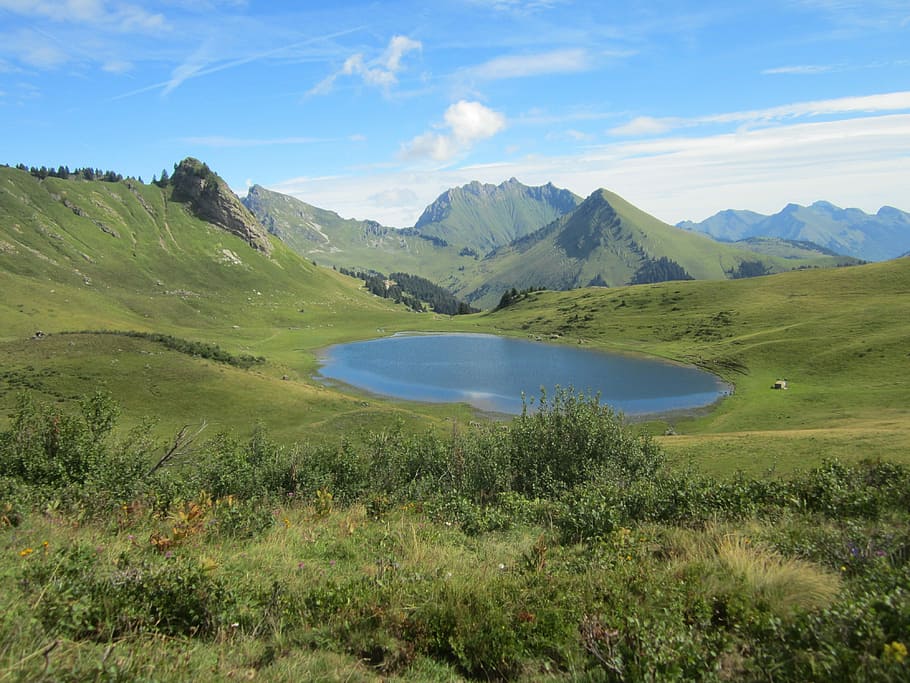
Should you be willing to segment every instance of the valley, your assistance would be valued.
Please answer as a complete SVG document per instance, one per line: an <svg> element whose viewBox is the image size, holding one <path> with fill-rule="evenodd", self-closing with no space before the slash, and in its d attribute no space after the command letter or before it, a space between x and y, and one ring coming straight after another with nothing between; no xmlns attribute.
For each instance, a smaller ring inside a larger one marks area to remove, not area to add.
<svg viewBox="0 0 910 683"><path fill-rule="evenodd" d="M665 680L759 680L770 667L796 682L820 666L833 681L864 665L871 680L900 680L908 546L906 497L910 478L910 385L906 372L910 314L910 259L863 264L805 243L724 244L665 225L602 189L542 226L456 241L465 223L437 221L434 233L349 221L258 188L249 212L208 166L186 159L166 184L56 178L0 167L0 496L1 674L19 680L184 680L206 676L276 680L575 680L641 680L657 670ZM710 371L736 389L712 408L627 420L593 398L561 390L541 401L541 411L496 421L464 404L433 404L386 399L317 381L318 352L326 346L405 331L483 333L676 361ZM444 315L371 294L343 263L378 272L413 271L447 284L485 308L476 314ZM637 273L674 275L670 260L694 278L628 285ZM865 634L845 645L837 636L846 628ZM526 192L510 181L485 193Z"/></svg>

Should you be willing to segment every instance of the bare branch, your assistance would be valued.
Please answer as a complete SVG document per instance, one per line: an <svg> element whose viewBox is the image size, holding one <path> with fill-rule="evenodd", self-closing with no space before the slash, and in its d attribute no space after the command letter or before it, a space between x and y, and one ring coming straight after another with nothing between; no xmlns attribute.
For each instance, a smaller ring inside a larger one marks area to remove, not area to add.
<svg viewBox="0 0 910 683"><path fill-rule="evenodd" d="M175 437L173 443L158 462L150 469L146 476L150 476L173 460L190 452L193 443L207 427L207 421L203 420L199 428L191 435L186 435L190 425L184 425L179 431Z"/></svg>

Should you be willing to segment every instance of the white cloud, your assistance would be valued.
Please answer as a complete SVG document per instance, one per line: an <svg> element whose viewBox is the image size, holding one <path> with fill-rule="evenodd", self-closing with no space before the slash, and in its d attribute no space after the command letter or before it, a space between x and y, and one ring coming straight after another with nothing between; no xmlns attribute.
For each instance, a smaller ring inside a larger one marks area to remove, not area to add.
<svg viewBox="0 0 910 683"><path fill-rule="evenodd" d="M405 36L397 35L392 38L384 56L384 61L386 69L390 72L395 73L401 69L401 61L404 55L412 51L418 51L422 49L422 44Z"/></svg>
<svg viewBox="0 0 910 683"><path fill-rule="evenodd" d="M131 62L124 60L118 60L114 59L104 63L102 67L104 71L116 74L123 74L132 70L134 66Z"/></svg>
<svg viewBox="0 0 910 683"><path fill-rule="evenodd" d="M807 116L816 116L855 113L874 113L910 109L910 90L869 96L848 97L795 103L764 109L707 116L696 120L708 122L735 122L768 121Z"/></svg>
<svg viewBox="0 0 910 683"><path fill-rule="evenodd" d="M187 80L196 77L202 73L210 63L210 46L207 44L203 44L191 55L183 62L175 67L172 71L170 80L166 82L162 91L162 95L167 95L181 85Z"/></svg>
<svg viewBox="0 0 910 683"><path fill-rule="evenodd" d="M552 74L581 72L590 68L591 61L587 52L582 49L573 48L534 54L502 56L468 69L466 73L471 76L485 80L495 80L513 78L528 77Z"/></svg>
<svg viewBox="0 0 910 683"><path fill-rule="evenodd" d="M320 42L359 31L360 27L312 37L295 43L280 46L257 53L231 60L218 63L207 62L208 57L207 46L203 45L185 62L173 70L171 79L132 90L112 98L114 101L123 99L147 92L160 89L166 94L170 92L187 80L208 75L266 59L309 44Z"/></svg>
<svg viewBox="0 0 910 683"><path fill-rule="evenodd" d="M764 75L813 75L832 71L835 67L828 65L792 65L765 69L760 72Z"/></svg>
<svg viewBox="0 0 910 683"><path fill-rule="evenodd" d="M628 123L608 130L612 134L622 136L639 136L656 135L680 128L688 128L708 124L764 124L777 123L789 119L863 113L868 114L905 110L910 109L910 90L876 95L851 97L793 103L764 109L724 113L688 118L669 117L655 118L644 116L635 118Z"/></svg>
<svg viewBox="0 0 910 683"><path fill-rule="evenodd" d="M492 9L496 11L502 11L522 14L535 12L549 9L558 5L565 4L568 0L467 0L473 4L478 5Z"/></svg>
<svg viewBox="0 0 910 683"><path fill-rule="evenodd" d="M627 123L610 129L609 132L614 135L635 137L639 136L658 135L667 132L671 130L679 125L679 119L671 118L656 118L645 116L641 116L633 119Z"/></svg>
<svg viewBox="0 0 910 683"><path fill-rule="evenodd" d="M445 133L427 132L416 137L402 147L400 157L409 160L427 159L441 162L448 161L471 148L476 143L493 136L505 128L506 120L504 115L489 108L478 102L461 100L448 108L444 115L444 124L440 127L449 130Z"/></svg>
<svg viewBox="0 0 910 683"><path fill-rule="evenodd" d="M405 205L412 205L419 201L418 195L410 188L394 187L370 195L367 199L377 207L396 208Z"/></svg>
<svg viewBox="0 0 910 683"><path fill-rule="evenodd" d="M55 68L67 62L70 58L69 54L52 42L48 41L46 36L36 31L30 30L21 30L15 33L0 36L4 44L3 49L14 55L17 60L33 67L43 68Z"/></svg>
<svg viewBox="0 0 910 683"><path fill-rule="evenodd" d="M511 161L436 170L376 172L334 178L290 180L271 189L298 196L305 201L350 216L369 218L400 227L413 225L424 208L446 189L473 181L497 183L514 176L530 186L550 182L585 196L601 186L612 190L649 213L672 224L684 219L699 220L725 208L745 208L771 214L791 201L806 204L821 199L874 212L885 204L909 210L905 181L910 175L910 114L891 114L835 121L809 122L752 130L702 136L616 143L588 149L579 155L527 157ZM409 188L417 198L401 196L400 204L389 201L400 188Z"/></svg>
<svg viewBox="0 0 910 683"><path fill-rule="evenodd" d="M448 107L443 118L452 132L456 141L463 144L472 144L477 141L490 137L501 131L505 126L505 117L500 113L492 110L480 103L462 100Z"/></svg>
<svg viewBox="0 0 910 683"><path fill-rule="evenodd" d="M324 79L308 91L307 95L323 95L331 92L337 80L342 77L359 76L366 84L387 90L397 83L397 75L403 69L402 60L407 53L422 50L422 43L404 36L396 35L391 40L382 55L375 59L367 62L362 53L357 53L347 58L339 70Z"/></svg>
<svg viewBox="0 0 910 683"><path fill-rule="evenodd" d="M66 22L99 25L125 32L138 31L154 32L166 28L167 24L163 14L150 12L137 5L124 2L109 2L105 0L0 0L0 9L5 9L22 15L42 17L57 22Z"/></svg>

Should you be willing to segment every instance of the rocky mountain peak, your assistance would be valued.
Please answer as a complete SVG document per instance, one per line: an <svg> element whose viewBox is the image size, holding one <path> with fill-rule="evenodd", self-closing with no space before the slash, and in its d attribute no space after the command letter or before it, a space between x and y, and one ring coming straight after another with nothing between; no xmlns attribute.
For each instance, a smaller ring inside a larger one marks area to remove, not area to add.
<svg viewBox="0 0 910 683"><path fill-rule="evenodd" d="M204 163L195 158L186 158L178 164L170 181L173 187L173 198L177 201L186 202L195 215L244 240L254 248L266 254L271 253L271 245L265 228L241 202L222 179Z"/></svg>

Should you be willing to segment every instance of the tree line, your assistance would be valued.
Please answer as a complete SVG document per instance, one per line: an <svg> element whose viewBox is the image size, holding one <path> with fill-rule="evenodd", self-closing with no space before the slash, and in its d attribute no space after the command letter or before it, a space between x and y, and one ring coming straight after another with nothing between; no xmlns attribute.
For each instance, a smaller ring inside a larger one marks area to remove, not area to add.
<svg viewBox="0 0 910 683"><path fill-rule="evenodd" d="M388 276L376 271L364 272L341 268L340 273L363 280L368 291L380 297L392 299L397 303L402 303L417 312L424 312L427 304L433 312L445 315L459 315L478 312L478 310L459 300L446 289L420 276L399 272L392 273Z"/></svg>

